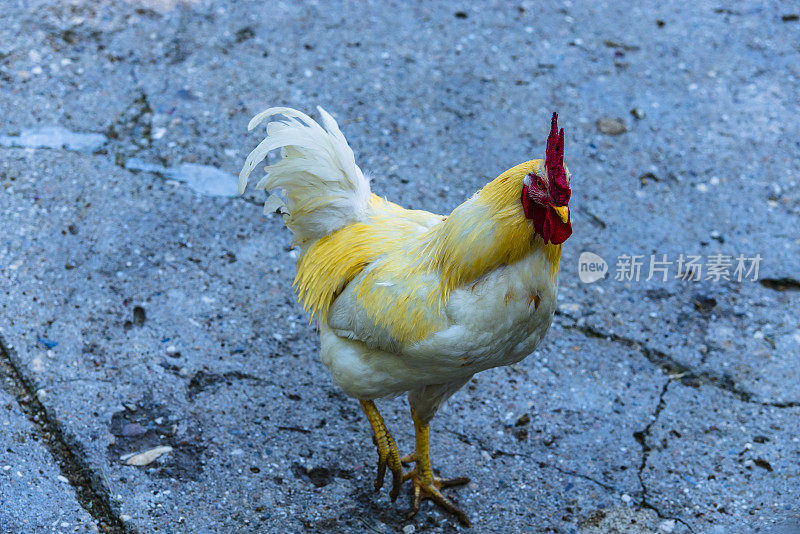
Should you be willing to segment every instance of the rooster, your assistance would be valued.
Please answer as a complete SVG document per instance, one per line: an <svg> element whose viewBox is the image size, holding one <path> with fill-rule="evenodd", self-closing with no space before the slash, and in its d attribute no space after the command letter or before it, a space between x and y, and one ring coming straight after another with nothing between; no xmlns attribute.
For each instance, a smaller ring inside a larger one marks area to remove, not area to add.
<svg viewBox="0 0 800 534"><path fill-rule="evenodd" d="M373 193L334 117L318 107L322 126L301 111L277 106L256 115L248 124L251 130L266 119L281 115L283 119L266 121L266 137L248 156L239 177L238 188L241 195L253 170L272 150L281 148L281 160L265 168L266 174L256 188L279 192L267 198L265 212L281 210L299 253L294 287L302 306L319 327L321 359L342 391L358 400L373 430L378 457L375 491L381 490L387 468L392 472L391 500L395 501L405 480L414 486L409 518L417 512L424 497L454 514L463 525L469 525L469 518L441 489L470 481L465 477L446 479L434 475L429 454L429 423L441 405L477 372L518 362L533 352L550 327L556 304L561 245L571 234L569 173L564 163L564 131L558 129L557 114L553 112L545 159L527 161L505 171L446 216L404 208ZM379 399L407 394L415 430L416 452L403 458L374 401ZM402 465L415 465L405 474Z"/></svg>

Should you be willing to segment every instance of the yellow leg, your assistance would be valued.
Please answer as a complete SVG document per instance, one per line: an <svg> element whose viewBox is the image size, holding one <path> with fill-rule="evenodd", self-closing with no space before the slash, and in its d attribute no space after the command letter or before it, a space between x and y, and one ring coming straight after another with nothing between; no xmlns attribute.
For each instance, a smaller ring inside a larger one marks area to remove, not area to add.
<svg viewBox="0 0 800 534"><path fill-rule="evenodd" d="M379 491L383 484L387 465L392 473L392 488L389 493L392 501L397 499L403 480L402 467L398 448L375 404L372 400L359 400L361 405L374 432L374 440L377 447L379 457L377 475L375 482L375 491Z"/></svg>
<svg viewBox="0 0 800 534"><path fill-rule="evenodd" d="M412 416L415 426L416 448L415 453L402 459L409 461L415 461L415 468L403 476L403 480L412 480L414 487L412 506L409 514L409 518L414 516L418 512L422 498L429 499L457 517L462 525L469 527L470 522L466 514L448 498L443 495L440 490L447 487L462 485L470 482L468 477L460 477L449 479L445 479L434 476L430 462L429 433L429 422L422 421L412 409Z"/></svg>

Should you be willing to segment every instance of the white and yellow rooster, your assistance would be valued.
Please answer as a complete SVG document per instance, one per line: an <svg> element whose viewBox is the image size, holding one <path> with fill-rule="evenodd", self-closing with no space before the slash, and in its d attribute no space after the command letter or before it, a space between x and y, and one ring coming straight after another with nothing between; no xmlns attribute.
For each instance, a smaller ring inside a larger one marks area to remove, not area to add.
<svg viewBox="0 0 800 534"><path fill-rule="evenodd" d="M561 244L571 235L569 173L564 164L564 131L557 128L557 116L554 112L544 160L525 161L503 173L446 216L405 208L373 194L334 118L318 107L323 127L305 114L291 108L277 107L265 110L250 121L250 130L269 117L281 115L283 120L267 121L267 137L250 153L239 176L239 194L243 193L251 172L273 149L282 148L282 160L268 167L257 188L280 191L286 222L300 251L294 284L300 301L319 326L322 361L345 393L359 400L374 433L379 455L376 491L382 487L387 466L394 476L390 496L395 500L404 481L413 483L412 515L417 512L422 498L429 498L469 525L467 515L441 492L442 488L467 482L466 478L444 479L434 476L429 455L429 423L442 403L480 371L517 362L533 352L549 328L556 305ZM416 452L401 460L398 448L376 406L374 400L408 393L416 438ZM416 467L404 475L401 463L414 462ZM273 196L266 203L274 210L280 205Z"/></svg>

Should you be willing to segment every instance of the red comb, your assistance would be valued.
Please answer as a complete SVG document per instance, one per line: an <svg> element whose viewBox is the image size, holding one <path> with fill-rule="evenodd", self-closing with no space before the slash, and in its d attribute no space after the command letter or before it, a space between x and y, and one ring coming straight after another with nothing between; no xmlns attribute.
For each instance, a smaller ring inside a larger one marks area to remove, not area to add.
<svg viewBox="0 0 800 534"><path fill-rule="evenodd" d="M566 171L564 167L564 132L563 128L559 131L557 122L558 116L554 111L551 121L551 128L546 147L546 154L545 165L553 196L559 205L565 205L569 202L570 191L566 176Z"/></svg>

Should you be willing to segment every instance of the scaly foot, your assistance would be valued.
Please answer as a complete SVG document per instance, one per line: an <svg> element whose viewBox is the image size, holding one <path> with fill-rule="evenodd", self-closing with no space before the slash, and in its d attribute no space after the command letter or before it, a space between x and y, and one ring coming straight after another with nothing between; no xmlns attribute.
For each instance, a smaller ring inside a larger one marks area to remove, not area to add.
<svg viewBox="0 0 800 534"><path fill-rule="evenodd" d="M373 437L373 440L376 445L379 458L378 461L377 474L374 486L376 492L382 488L387 466L392 473L392 487L389 494L392 501L395 501L399 494L403 480L402 466L398 448L394 440L387 430L386 435L386 439L380 440Z"/></svg>
<svg viewBox="0 0 800 534"><path fill-rule="evenodd" d="M416 466L414 469L403 475L403 481L407 480L411 480L414 486L411 510L409 511L408 518L412 518L419 510L422 499L427 498L457 517L460 523L466 527L470 527L470 522L465 512L456 505L447 497L442 494L440 489L467 484L471 480L467 477L443 478L428 475L428 477L418 474ZM403 458L403 460L410 461L416 460L413 454Z"/></svg>
<svg viewBox="0 0 800 534"><path fill-rule="evenodd" d="M397 445L387 428L383 419L372 400L360 400L361 405L373 430L373 441L376 445L379 458L375 483L375 491L379 491L383 485L387 467L391 470L393 479L390 494L391 501L395 501L399 494L403 479L403 475L399 452Z"/></svg>

